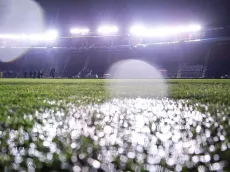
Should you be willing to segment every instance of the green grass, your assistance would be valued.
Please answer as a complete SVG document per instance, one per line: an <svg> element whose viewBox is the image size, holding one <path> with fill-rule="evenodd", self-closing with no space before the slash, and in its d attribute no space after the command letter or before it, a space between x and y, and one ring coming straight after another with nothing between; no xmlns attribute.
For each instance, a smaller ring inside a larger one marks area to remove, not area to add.
<svg viewBox="0 0 230 172"><path fill-rule="evenodd" d="M94 104L100 104L110 101L111 97L107 95L104 86L104 80L98 80L44 79L0 79L0 169L14 170L18 171L27 170L32 167L37 171L70 171L80 169L96 168L93 164L97 162L101 163L100 170L102 170L102 164L106 162L101 158L103 150L109 150L113 149L117 151L122 146L116 143L111 145L103 146L99 143L97 144L89 135L81 134L76 138L73 139L70 133L63 133L52 138L49 145L55 144L55 148L60 151L52 152L52 158L46 158L51 155L51 146L45 146L46 134L32 131L35 125L39 125L44 126L49 119L55 119L59 124L60 131L68 117L73 114L77 107L86 107L77 113L88 113L90 121L79 116L79 121L83 121L90 127L94 126L95 130L95 136L99 135L106 125L113 126L113 121L110 120L105 123L96 123L104 120L99 116ZM166 158L157 163L162 169L169 169L196 170L199 168L209 169L215 163L228 172L230 160L230 128L229 130L230 122L229 118L230 110L230 80L206 80L198 79L196 80L176 79L167 81L169 93L168 98L175 100L188 100L182 109L191 106L205 114L210 114L217 124L213 123L208 127L201 123L195 123L201 127L201 133L205 134L210 130L210 137L202 147L204 151L201 153L193 153L189 154L188 162L181 163L179 166L175 164L171 165L168 163ZM114 155L110 163L118 169L133 171L138 170L144 171L145 167L144 164L148 164L147 158L144 158L142 162L132 158L127 159L120 155ZM196 131L196 126L191 125L191 132L193 136L188 138L197 140L201 134ZM212 157L206 163L202 161L202 157L208 154ZM201 156L197 163L193 162L193 156ZM147 149L143 147L142 155L148 156ZM224 140L217 139L214 142L211 138L219 137L224 136ZM35 152L29 154L30 148L35 146ZM122 145L126 152L131 143L127 141L128 147ZM159 147L165 143L159 141L155 144ZM47 118L43 119L43 114L49 114ZM148 127L151 128L153 124L150 120ZM210 146L214 147L215 151L210 151ZM64 116L62 118L58 117L61 112ZM151 131L151 135L156 135L155 131ZM125 116L122 126L127 120ZM92 107L93 111L86 111ZM144 79L139 82L146 82ZM192 161L194 164L187 164ZM73 144L77 143L77 148ZM203 105L207 105L206 109ZM123 112L124 114L129 112ZM161 119L159 118L159 124ZM216 154L217 156L213 159Z"/></svg>

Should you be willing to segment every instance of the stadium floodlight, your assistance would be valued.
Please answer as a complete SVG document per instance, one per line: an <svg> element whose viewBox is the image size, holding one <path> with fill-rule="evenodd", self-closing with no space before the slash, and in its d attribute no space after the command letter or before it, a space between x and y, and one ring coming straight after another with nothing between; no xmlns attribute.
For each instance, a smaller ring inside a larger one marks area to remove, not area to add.
<svg viewBox="0 0 230 172"><path fill-rule="evenodd" d="M45 34L30 34L32 35L28 35L28 39L32 41L43 41L48 39L47 35Z"/></svg>
<svg viewBox="0 0 230 172"><path fill-rule="evenodd" d="M49 30L44 34L45 35L41 37L45 38L42 40L56 40L58 37L58 31L56 30Z"/></svg>
<svg viewBox="0 0 230 172"><path fill-rule="evenodd" d="M163 28L159 29L161 28L150 28L139 25L138 25L131 27L130 32L131 35L138 37L156 37L163 36L165 33L165 29Z"/></svg>
<svg viewBox="0 0 230 172"><path fill-rule="evenodd" d="M141 26L133 26L130 30L131 35L141 37L161 37L173 35L184 33L195 32L199 32L201 30L201 26L199 25L190 25L188 26L167 27L152 28L148 28Z"/></svg>
<svg viewBox="0 0 230 172"><path fill-rule="evenodd" d="M58 31L54 30L49 30L44 33L32 34L31 34L27 36L29 40L34 41L53 41L57 39L58 37Z"/></svg>
<svg viewBox="0 0 230 172"><path fill-rule="evenodd" d="M87 35L89 33L89 29L87 28L73 28L71 29L70 30L71 35L72 34L83 35Z"/></svg>
<svg viewBox="0 0 230 172"><path fill-rule="evenodd" d="M197 32L201 31L202 27L199 25L189 25L188 28L189 31L192 32Z"/></svg>
<svg viewBox="0 0 230 172"><path fill-rule="evenodd" d="M49 41L56 40L58 36L58 32L55 30L50 30L44 33L32 34L0 34L0 39L4 39L17 40L23 40L40 41Z"/></svg>
<svg viewBox="0 0 230 172"><path fill-rule="evenodd" d="M130 33L132 35L138 37L154 37L163 36L165 31L164 29L162 30L163 29L149 28L139 25L137 25L132 27L131 26Z"/></svg>
<svg viewBox="0 0 230 172"><path fill-rule="evenodd" d="M14 35L8 34L1 34L0 37L2 39L14 39Z"/></svg>
<svg viewBox="0 0 230 172"><path fill-rule="evenodd" d="M118 27L116 26L100 26L98 29L98 33L101 34L107 35L110 34L114 34L118 32Z"/></svg>
<svg viewBox="0 0 230 172"><path fill-rule="evenodd" d="M24 34L0 34L0 39L4 39L19 40L23 40L28 39L28 36Z"/></svg>
<svg viewBox="0 0 230 172"><path fill-rule="evenodd" d="M201 30L201 26L199 25L189 25L187 26L181 26L173 27L169 29L168 28L167 34L177 34L184 33L195 32L199 32Z"/></svg>
<svg viewBox="0 0 230 172"><path fill-rule="evenodd" d="M19 34L18 37L18 39L23 40L27 40L28 39L28 35L24 34Z"/></svg>
<svg viewBox="0 0 230 172"><path fill-rule="evenodd" d="M131 27L130 32L132 35L137 36L144 36L146 33L147 29L144 27L140 25L135 26Z"/></svg>

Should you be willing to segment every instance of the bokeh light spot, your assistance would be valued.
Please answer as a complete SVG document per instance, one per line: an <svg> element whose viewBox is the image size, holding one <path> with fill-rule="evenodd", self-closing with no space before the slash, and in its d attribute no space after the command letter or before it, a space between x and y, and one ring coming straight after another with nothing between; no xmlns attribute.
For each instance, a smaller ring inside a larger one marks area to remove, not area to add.
<svg viewBox="0 0 230 172"><path fill-rule="evenodd" d="M168 91L167 90L167 84L162 75L156 67L144 61L138 60L128 59L130 60L124 60L117 62L110 67L107 73L109 73L110 74L112 79L106 80L105 85L106 85L107 93L113 97L142 97L157 98L161 98L167 96Z"/></svg>
<svg viewBox="0 0 230 172"><path fill-rule="evenodd" d="M44 32L44 20L43 11L39 4L32 0L1 0L0 3L0 34L33 34L40 33ZM9 62L18 58L25 52L29 49L29 47L36 44L36 42L31 42L27 40L10 40L5 38L5 39L1 38L3 39L0 39L0 61L7 62ZM15 49L17 48L13 48L17 46L18 47L25 47L27 48Z"/></svg>

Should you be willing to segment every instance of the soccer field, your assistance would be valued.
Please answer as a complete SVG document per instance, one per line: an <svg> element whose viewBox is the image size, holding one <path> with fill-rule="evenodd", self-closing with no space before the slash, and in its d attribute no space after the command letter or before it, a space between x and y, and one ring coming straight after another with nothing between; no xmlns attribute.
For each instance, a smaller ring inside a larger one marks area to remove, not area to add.
<svg viewBox="0 0 230 172"><path fill-rule="evenodd" d="M183 79L167 80L168 96L164 98L113 98L105 92L104 80L99 80L43 79L0 79L0 168L7 170L34 171L114 171L118 170L127 171L200 171L204 170L213 171L224 170L228 171L230 167L230 122L229 118L230 110L230 80L207 80L199 79L195 80ZM140 80L141 83L147 80Z"/></svg>

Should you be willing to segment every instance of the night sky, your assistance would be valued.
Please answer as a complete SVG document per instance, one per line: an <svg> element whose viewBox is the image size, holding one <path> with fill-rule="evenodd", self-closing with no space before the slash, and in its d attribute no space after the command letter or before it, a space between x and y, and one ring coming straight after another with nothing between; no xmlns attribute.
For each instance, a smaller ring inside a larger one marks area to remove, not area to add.
<svg viewBox="0 0 230 172"><path fill-rule="evenodd" d="M47 25L53 25L63 29L68 28L74 25L77 26L86 26L92 28L94 28L101 24L107 23L108 24L113 23L123 28L134 23L153 24L153 25L172 24L197 23L202 25L217 26L230 24L230 4L229 0L36 0L42 6L45 13Z"/></svg>

